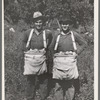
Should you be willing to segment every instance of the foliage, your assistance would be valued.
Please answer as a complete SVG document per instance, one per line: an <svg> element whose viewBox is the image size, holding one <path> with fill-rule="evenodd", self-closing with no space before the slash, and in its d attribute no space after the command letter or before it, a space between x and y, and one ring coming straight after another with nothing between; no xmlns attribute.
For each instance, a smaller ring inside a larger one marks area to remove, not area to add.
<svg viewBox="0 0 100 100"><path fill-rule="evenodd" d="M59 19L60 18L63 16L71 18L73 21L75 25L77 23L85 25L86 24L90 21L93 20L94 15L93 12L94 8L93 3L90 2L90 0L13 0L15 1L9 0L5 0L5 16L6 16L10 17L10 21L11 19L13 23L18 22L19 19L24 19L27 23L31 23L32 21L32 16L33 12L38 10L42 12L45 15L49 17L49 19L52 19L56 17ZM15 2L16 1L18 2Z"/></svg>

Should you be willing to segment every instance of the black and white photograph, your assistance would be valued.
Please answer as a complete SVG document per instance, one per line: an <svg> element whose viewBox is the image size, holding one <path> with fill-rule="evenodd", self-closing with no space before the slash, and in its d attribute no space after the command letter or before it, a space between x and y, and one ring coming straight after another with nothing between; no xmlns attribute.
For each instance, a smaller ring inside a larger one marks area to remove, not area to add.
<svg viewBox="0 0 100 100"><path fill-rule="evenodd" d="M3 37L2 41L3 45L3 49L2 75L3 76L2 80L2 100L97 100L98 93L96 89L97 89L97 80L98 70L97 63L95 59L97 54L98 49L96 45L98 40L96 37L98 33L96 28L97 18L95 17L97 2L93 0L2 0L3 8L3 33Z"/></svg>

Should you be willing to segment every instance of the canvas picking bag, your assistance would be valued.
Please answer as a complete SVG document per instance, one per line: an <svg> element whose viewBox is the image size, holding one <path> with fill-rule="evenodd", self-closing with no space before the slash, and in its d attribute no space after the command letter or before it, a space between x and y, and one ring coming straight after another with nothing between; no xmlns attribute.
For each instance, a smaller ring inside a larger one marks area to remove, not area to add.
<svg viewBox="0 0 100 100"><path fill-rule="evenodd" d="M31 74L36 75L40 75L47 72L46 58L45 54L46 52L44 48L45 48L46 48L46 40L45 31L43 31L43 39L44 47L43 49L39 50L38 49L30 50L32 49L28 50L30 51L24 52L24 73L22 74L27 75L33 75ZM30 41L33 33L34 29L32 29L29 36L26 46L27 48L28 46Z"/></svg>
<svg viewBox="0 0 100 100"><path fill-rule="evenodd" d="M53 63L54 61L53 70L53 79L60 79L61 80L66 79L64 80L74 79L78 78L79 74L78 75L77 63L77 59L76 58L77 54L75 52L69 53L71 52L67 52L67 54L63 54L59 53L54 55ZM74 37L73 32L71 32L71 36L73 44L74 49L77 50L75 41ZM60 37L60 35L58 35L56 42L55 48L54 48L56 51Z"/></svg>

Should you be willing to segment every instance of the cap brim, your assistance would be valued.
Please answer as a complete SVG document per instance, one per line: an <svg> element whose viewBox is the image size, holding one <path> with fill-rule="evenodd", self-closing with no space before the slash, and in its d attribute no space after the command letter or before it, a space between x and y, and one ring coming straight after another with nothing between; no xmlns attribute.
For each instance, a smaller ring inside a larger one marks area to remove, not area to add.
<svg viewBox="0 0 100 100"><path fill-rule="evenodd" d="M61 24L65 24L66 25L67 24L72 25L73 24L71 20L60 20L59 23Z"/></svg>
<svg viewBox="0 0 100 100"><path fill-rule="evenodd" d="M47 19L43 16L39 16L41 17L33 18L33 20L34 22L38 20L42 20L44 23L46 20Z"/></svg>

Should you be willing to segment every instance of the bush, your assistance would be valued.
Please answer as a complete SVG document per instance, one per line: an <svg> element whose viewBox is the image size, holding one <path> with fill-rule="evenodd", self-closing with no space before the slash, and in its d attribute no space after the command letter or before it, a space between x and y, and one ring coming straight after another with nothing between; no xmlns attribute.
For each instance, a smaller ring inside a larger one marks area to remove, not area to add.
<svg viewBox="0 0 100 100"><path fill-rule="evenodd" d="M22 38L24 33L17 31L14 33L8 30L8 29L6 30L5 31L5 38L4 36L5 40L5 88L6 96L6 100L18 100L20 98L20 100L21 100L21 98L23 98L24 93L26 85L25 87L25 84L26 83L25 80L26 80L25 77L24 78L22 71L23 73L23 54L21 48L22 50Z"/></svg>

